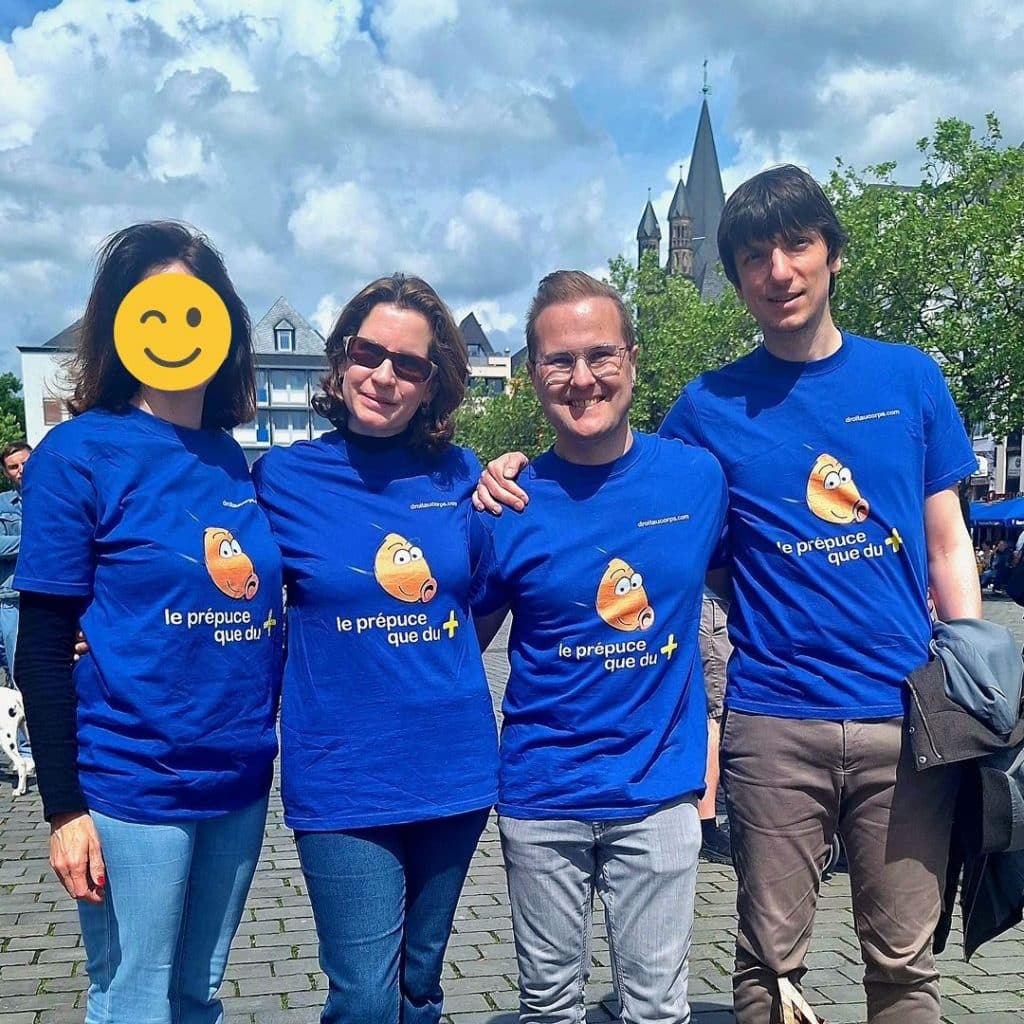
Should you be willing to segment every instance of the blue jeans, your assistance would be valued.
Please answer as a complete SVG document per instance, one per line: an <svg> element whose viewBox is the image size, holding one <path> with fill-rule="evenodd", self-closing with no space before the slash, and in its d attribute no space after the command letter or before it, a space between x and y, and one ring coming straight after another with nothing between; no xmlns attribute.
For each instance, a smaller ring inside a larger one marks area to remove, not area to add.
<svg viewBox="0 0 1024 1024"><path fill-rule="evenodd" d="M85 1024L217 1024L224 1019L222 1004L216 996L225 972L229 948L239 922L262 846L267 806L266 796L246 808L215 818L169 824L135 824L91 811L101 842L107 881L105 899L100 905L78 903L90 983Z"/></svg>
<svg viewBox="0 0 1024 1024"><path fill-rule="evenodd" d="M440 982L444 956L458 899L471 859L488 817L487 808L467 814L415 823L333 832L296 832L296 842L319 937L320 963L330 985L320 1020L324 1024L436 1024L441 1015L443 995Z"/></svg>
<svg viewBox="0 0 1024 1024"><path fill-rule="evenodd" d="M688 966L701 831L695 800L691 797L664 807L644 818L625 821L527 820L500 817L499 824L506 867L520 980L520 1024L581 1024L585 1021L584 988L589 972L592 899L595 887L604 904L615 989L621 1006L621 1019L628 1024L684 1024L690 1020L688 1001Z"/></svg>

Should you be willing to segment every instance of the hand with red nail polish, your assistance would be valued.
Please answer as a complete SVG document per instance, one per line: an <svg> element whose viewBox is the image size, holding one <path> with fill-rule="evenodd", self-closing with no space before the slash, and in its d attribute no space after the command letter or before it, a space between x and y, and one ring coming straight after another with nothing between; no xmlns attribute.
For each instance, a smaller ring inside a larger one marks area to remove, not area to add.
<svg viewBox="0 0 1024 1024"><path fill-rule="evenodd" d="M51 820L50 851L50 863L65 889L73 898L92 903L102 903L105 883L105 870L99 837L91 817L86 810L53 816Z"/></svg>

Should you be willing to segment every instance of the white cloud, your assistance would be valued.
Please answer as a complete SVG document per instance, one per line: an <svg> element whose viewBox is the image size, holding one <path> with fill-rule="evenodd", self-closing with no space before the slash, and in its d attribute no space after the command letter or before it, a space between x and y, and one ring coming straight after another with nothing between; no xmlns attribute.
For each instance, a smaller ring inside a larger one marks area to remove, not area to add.
<svg viewBox="0 0 1024 1024"><path fill-rule="evenodd" d="M437 0L427 3L422 0L385 0L379 6L375 7L371 16L372 25L383 39L386 45L403 47L420 40L423 35L455 21L458 14L458 0Z"/></svg>
<svg viewBox="0 0 1024 1024"><path fill-rule="evenodd" d="M333 294L328 293L321 296L311 317L311 321L326 339L345 302L340 300Z"/></svg>
<svg viewBox="0 0 1024 1024"><path fill-rule="evenodd" d="M710 57L711 109L726 190L768 164L791 159L824 176L838 153L858 164L897 158L912 177L916 142L940 115L956 114L979 123L986 110L997 110L1010 143L1024 139L1021 1L967 0L960 4L907 0L897 7L878 0L780 11L755 0L728 5L592 4L583 12L577 0L380 0L247 0L64 0L0 43L0 298L13 326L8 343L45 341L87 297L96 245L110 232L142 218L174 217L192 220L222 249L236 284L258 317L281 293L326 329L344 301L371 278L399 269L425 276L457 309L474 309L492 332L515 337L537 279L556 267L604 268L615 252L635 253L634 235L649 184L663 229L680 162L689 156L700 98L701 62Z"/></svg>
<svg viewBox="0 0 1024 1024"><path fill-rule="evenodd" d="M474 313L481 327L486 335L494 332L507 332L515 328L519 321L519 317L515 314L503 309L499 303L492 300L483 299L460 307L452 312L458 323L470 313Z"/></svg>

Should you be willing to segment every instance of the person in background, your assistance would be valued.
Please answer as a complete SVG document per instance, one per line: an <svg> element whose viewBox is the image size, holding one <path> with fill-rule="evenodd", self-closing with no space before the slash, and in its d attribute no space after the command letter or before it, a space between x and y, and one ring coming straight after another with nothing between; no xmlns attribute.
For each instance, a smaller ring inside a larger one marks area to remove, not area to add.
<svg viewBox="0 0 1024 1024"><path fill-rule="evenodd" d="M728 636L727 624L728 604L724 599L705 588L702 601L699 640L707 702L708 724L708 752L705 794L698 803L702 834L701 857L713 863L732 865L730 831L720 780L720 746L721 724L724 712L728 662L732 652L732 644Z"/></svg>
<svg viewBox="0 0 1024 1024"><path fill-rule="evenodd" d="M7 685L17 687L13 669L15 661L19 615L19 594L13 587L14 574L20 547L23 517L21 489L24 467L33 449L25 440L17 440L6 445L0 452L0 461L5 476L12 488L0 495L0 642L2 657L0 664L7 672ZM30 774L35 770L27 732L21 730L19 734L18 743L20 755L28 761Z"/></svg>

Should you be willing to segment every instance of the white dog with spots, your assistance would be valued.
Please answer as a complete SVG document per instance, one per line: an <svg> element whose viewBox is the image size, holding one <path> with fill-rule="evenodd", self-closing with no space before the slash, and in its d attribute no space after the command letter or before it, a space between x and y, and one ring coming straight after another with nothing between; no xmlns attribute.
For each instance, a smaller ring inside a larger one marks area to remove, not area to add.
<svg viewBox="0 0 1024 1024"><path fill-rule="evenodd" d="M15 797L22 795L27 791L27 779L33 766L18 750L18 733L24 726L25 721L23 700L20 692L12 687L0 687L0 745L12 764L17 776L17 782L13 792Z"/></svg>

